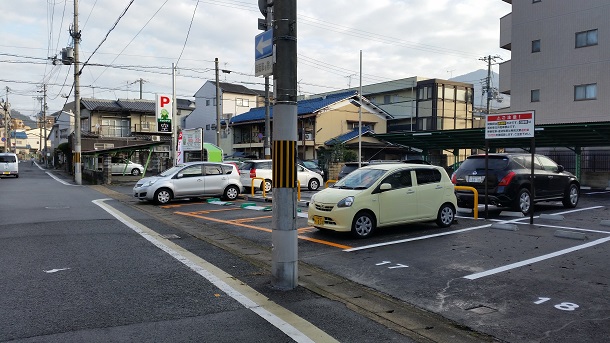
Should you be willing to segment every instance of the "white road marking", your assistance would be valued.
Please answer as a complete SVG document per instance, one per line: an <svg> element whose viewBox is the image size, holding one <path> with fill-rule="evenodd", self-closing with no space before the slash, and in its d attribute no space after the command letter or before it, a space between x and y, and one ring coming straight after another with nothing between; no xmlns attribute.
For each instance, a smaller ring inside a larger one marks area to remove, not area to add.
<svg viewBox="0 0 610 343"><path fill-rule="evenodd" d="M473 274L462 277L470 280L474 280L480 278L492 275L531 264L562 255L597 245L605 243L610 241L610 236L605 238L599 239L588 243L565 249L544 255L537 257L514 263L504 266Z"/></svg>
<svg viewBox="0 0 610 343"><path fill-rule="evenodd" d="M56 269L46 270L43 272L48 273L54 273L60 271L68 270L71 268L59 268L61 269Z"/></svg>
<svg viewBox="0 0 610 343"><path fill-rule="evenodd" d="M437 237L461 233L489 227L493 224L486 224L479 226L457 230L435 234L412 238L394 241L380 243L347 249L343 250L345 252L351 252L360 250L364 250L384 246L403 243ZM564 214L588 210L602 208L605 206L595 206L593 207L584 208L580 209L576 209L560 212L554 214ZM517 223L525 220L529 220L529 216L508 220L496 220L492 219L493 221L497 221L501 223ZM538 218L536 215L534 218Z"/></svg>
<svg viewBox="0 0 610 343"><path fill-rule="evenodd" d="M557 229L562 229L569 230L586 232L599 233L606 234L610 234L610 232L609 231L595 230L578 228L561 226L552 225L540 224L535 224L537 223L533 224L536 226L552 228ZM515 224L525 225L529 225L529 223L517 223Z"/></svg>
<svg viewBox="0 0 610 343"><path fill-rule="evenodd" d="M48 172L45 173L57 181L65 185L73 186L77 186L79 185L72 184L65 181L59 178L52 173Z"/></svg>
<svg viewBox="0 0 610 343"><path fill-rule="evenodd" d="M595 191L597 192L592 192L584 193L587 195L601 194L605 194L610 193L610 191Z"/></svg>
<svg viewBox="0 0 610 343"><path fill-rule="evenodd" d="M303 342L312 343L317 341L336 342L332 337L297 315L274 303L232 276L186 250L168 240L158 239L152 236L160 237L157 233L103 202L111 199L99 199L91 201L106 211L111 215L154 245L205 278L215 286L283 332L296 342ZM305 329L309 332L309 336L304 333L278 315L288 319L301 329ZM251 298L243 294L244 291L251 294ZM257 303L253 298L260 299ZM242 288L242 292L236 290Z"/></svg>

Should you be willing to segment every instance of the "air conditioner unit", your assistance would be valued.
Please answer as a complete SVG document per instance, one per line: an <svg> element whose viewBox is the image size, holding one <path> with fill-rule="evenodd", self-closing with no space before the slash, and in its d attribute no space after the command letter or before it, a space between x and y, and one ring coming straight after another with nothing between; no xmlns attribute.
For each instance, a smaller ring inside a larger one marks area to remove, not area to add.
<svg viewBox="0 0 610 343"><path fill-rule="evenodd" d="M307 133L304 135L304 139L307 140L313 140L313 134L311 133Z"/></svg>
<svg viewBox="0 0 610 343"><path fill-rule="evenodd" d="M151 140L154 141L160 141L160 136L156 135L152 135L154 136L151 136Z"/></svg>

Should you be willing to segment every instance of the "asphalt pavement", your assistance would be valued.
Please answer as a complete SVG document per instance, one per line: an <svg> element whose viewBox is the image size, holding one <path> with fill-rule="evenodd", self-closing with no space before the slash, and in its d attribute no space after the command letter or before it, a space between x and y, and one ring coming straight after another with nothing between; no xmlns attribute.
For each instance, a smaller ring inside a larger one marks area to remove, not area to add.
<svg viewBox="0 0 610 343"><path fill-rule="evenodd" d="M198 341L231 342L236 341L263 342L373 342L501 342L494 338L462 326L437 314L422 309L337 275L300 261L298 287L293 290L278 290L273 285L271 271L271 248L263 249L245 239L229 234L219 225L211 223L202 230L198 223L183 216L167 216L167 212L157 206L143 205L132 197L131 190L136 181L130 176L115 176L113 185L89 185L84 188L100 193L105 200L98 204L122 223L139 234L161 250L187 267L175 287L190 288L194 279L204 277L208 283L199 282L185 293L211 292L205 287L211 287L222 301L196 300L205 302L204 310L180 300L176 300L188 315L173 320L173 326L164 321L155 328L154 320L144 320L140 327L111 326L110 333L111 341L160 341L185 342ZM48 341L104 341L97 331L94 335L78 331L58 336ZM69 185L73 184L72 177L63 171L49 170L50 174L59 182ZM34 336L4 336L0 335L0 341L9 338L19 342L42 341ZM176 306L157 304L154 311L176 310ZM160 327L165 331L162 340L155 339ZM214 325L200 322L205 318L214 320ZM47 172L34 167L32 173ZM24 172L19 180L27 179L29 175ZM201 311L207 312L208 316L200 316Z"/></svg>

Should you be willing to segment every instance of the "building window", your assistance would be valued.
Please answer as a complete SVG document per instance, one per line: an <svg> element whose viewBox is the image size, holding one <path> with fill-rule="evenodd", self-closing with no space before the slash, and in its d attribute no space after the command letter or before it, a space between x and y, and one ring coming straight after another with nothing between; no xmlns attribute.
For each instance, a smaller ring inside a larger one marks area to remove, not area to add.
<svg viewBox="0 0 610 343"><path fill-rule="evenodd" d="M597 85L595 84L587 84L585 85L578 85L574 87L574 99L575 101L586 100L591 100L596 99L597 89Z"/></svg>
<svg viewBox="0 0 610 343"><path fill-rule="evenodd" d="M391 95L384 95L384 104L390 104L391 102Z"/></svg>
<svg viewBox="0 0 610 343"><path fill-rule="evenodd" d="M242 105L245 107L249 107L249 99L243 99Z"/></svg>
<svg viewBox="0 0 610 343"><path fill-rule="evenodd" d="M533 40L532 43L531 52L533 53L540 52L541 48L541 45L540 40Z"/></svg>
<svg viewBox="0 0 610 343"><path fill-rule="evenodd" d="M579 32L576 33L576 40L575 47L578 48L589 46L597 45L598 43L598 29L593 29L595 30L591 30Z"/></svg>
<svg viewBox="0 0 610 343"><path fill-rule="evenodd" d="M240 98L236 98L236 106L243 106L243 99Z"/></svg>
<svg viewBox="0 0 610 343"><path fill-rule="evenodd" d="M531 102L539 102L540 100L540 90L538 89L533 89L535 90L531 90Z"/></svg>
<svg viewBox="0 0 610 343"><path fill-rule="evenodd" d="M210 100L208 100L210 99L206 100L206 106L210 106Z"/></svg>

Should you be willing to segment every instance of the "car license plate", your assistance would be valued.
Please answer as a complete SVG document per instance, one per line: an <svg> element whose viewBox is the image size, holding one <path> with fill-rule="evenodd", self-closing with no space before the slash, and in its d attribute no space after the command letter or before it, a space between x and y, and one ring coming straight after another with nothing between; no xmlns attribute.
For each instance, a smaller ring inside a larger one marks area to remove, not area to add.
<svg viewBox="0 0 610 343"><path fill-rule="evenodd" d="M313 216L313 220L315 225L324 225L325 221L324 222L324 217L320 216Z"/></svg>
<svg viewBox="0 0 610 343"><path fill-rule="evenodd" d="M486 176L468 176L468 182L478 183L482 183L485 177Z"/></svg>

